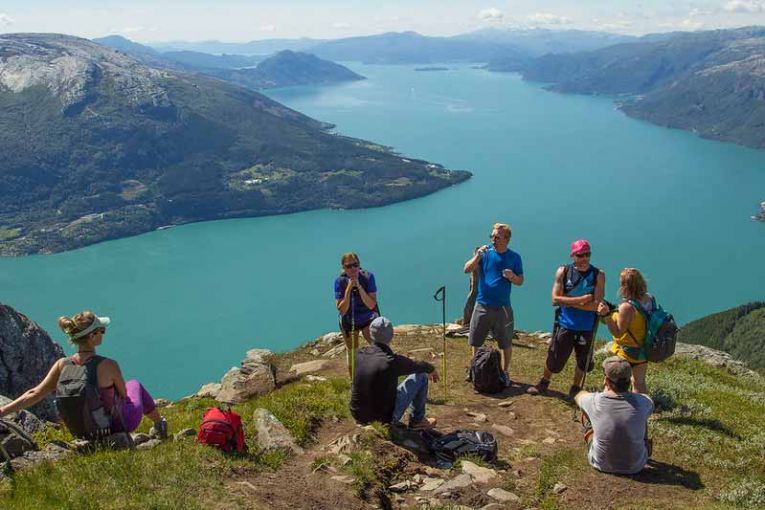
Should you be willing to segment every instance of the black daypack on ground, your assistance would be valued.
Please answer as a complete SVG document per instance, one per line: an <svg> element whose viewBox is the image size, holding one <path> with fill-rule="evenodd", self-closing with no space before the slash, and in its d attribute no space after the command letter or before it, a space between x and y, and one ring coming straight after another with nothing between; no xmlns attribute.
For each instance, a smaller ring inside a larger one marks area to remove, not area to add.
<svg viewBox="0 0 765 510"><path fill-rule="evenodd" d="M66 359L56 387L56 403L59 415L61 419L74 437L85 439L97 439L105 437L111 434L111 413L103 407L97 384L97 367L105 358L98 356L94 356L82 365L78 365L70 358Z"/></svg>
<svg viewBox="0 0 765 510"><path fill-rule="evenodd" d="M431 449L439 460L447 462L453 462L457 457L466 455L477 456L488 462L493 462L497 457L498 446L496 440L492 434L488 432L469 430L460 430L440 436L434 439L431 444Z"/></svg>
<svg viewBox="0 0 765 510"><path fill-rule="evenodd" d="M481 346L476 352L471 361L470 372L470 376L475 390L482 393L497 393L502 391L505 387L501 365L501 357L499 351L491 347Z"/></svg>

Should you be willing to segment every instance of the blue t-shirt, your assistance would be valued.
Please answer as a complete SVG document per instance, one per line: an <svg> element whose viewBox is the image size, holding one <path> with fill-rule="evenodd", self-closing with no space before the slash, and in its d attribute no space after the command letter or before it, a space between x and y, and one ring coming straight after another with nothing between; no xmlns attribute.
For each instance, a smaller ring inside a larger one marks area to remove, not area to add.
<svg viewBox="0 0 765 510"><path fill-rule="evenodd" d="M357 325L371 320L376 312L366 307L358 293L358 291L354 289L352 298L353 308L349 307L348 312L343 316L343 320L349 323L353 320ZM359 283L364 290L368 293L376 293L377 289L374 274L367 271L360 271L359 278ZM349 281L348 276L342 275L335 280L334 286L335 300L343 300L346 288Z"/></svg>
<svg viewBox="0 0 765 510"><path fill-rule="evenodd" d="M588 294L594 294L595 290L598 270L594 266L590 266L586 272L581 272L574 268L573 271L568 271L570 266L566 266L563 279L565 296L574 297L579 297ZM560 325L569 331L584 332L592 331L594 327L596 318L596 312L583 310L577 308L562 306L559 321ZM575 285L568 277L570 272L575 281L578 280Z"/></svg>
<svg viewBox="0 0 765 510"><path fill-rule="evenodd" d="M498 307L503 306L510 306L510 296L512 285L510 281L503 277L502 273L503 269L509 269L518 275L523 275L522 261L520 255L509 249L500 254L491 246L482 256L479 263L481 268L476 301L482 305Z"/></svg>

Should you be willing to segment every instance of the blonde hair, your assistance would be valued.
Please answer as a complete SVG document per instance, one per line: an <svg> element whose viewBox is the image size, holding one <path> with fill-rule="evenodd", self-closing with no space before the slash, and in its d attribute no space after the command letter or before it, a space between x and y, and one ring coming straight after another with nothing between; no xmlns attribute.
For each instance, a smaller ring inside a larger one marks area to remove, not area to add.
<svg viewBox="0 0 765 510"><path fill-rule="evenodd" d="M58 320L58 325L63 332L66 333L72 343L76 345L85 344L90 335L73 340L72 336L84 330L93 324L93 322L96 318L96 315L92 312L87 310L79 313L70 318L71 317L61 316Z"/></svg>
<svg viewBox="0 0 765 510"><path fill-rule="evenodd" d="M645 279L638 269L634 268L624 268L620 274L620 284L618 292L619 296L626 300L634 299L639 301L647 292L647 285Z"/></svg>
<svg viewBox="0 0 765 510"><path fill-rule="evenodd" d="M493 226L492 230L496 230L500 232L505 233L508 240L511 238L512 233L511 228L508 224L500 223L495 223Z"/></svg>
<svg viewBox="0 0 765 510"><path fill-rule="evenodd" d="M341 265L343 265L344 266L347 261L353 261L357 263L360 263L359 258L357 254L353 252L346 252L348 253L344 253L341 257Z"/></svg>

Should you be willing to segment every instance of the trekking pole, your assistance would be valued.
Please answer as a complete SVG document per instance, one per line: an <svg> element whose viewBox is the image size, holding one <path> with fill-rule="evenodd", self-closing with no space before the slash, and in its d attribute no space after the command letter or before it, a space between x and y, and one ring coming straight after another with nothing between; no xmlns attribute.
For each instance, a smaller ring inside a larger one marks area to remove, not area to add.
<svg viewBox="0 0 765 510"><path fill-rule="evenodd" d="M585 390L585 386L588 373L591 365L594 364L594 360L592 359L594 355L594 346L600 322L600 317L596 317L595 324L593 329L592 338L588 351L588 355L586 359L587 364L585 368L581 384L581 390ZM577 421L577 417L578 407L575 402L575 404L572 416L572 421Z"/></svg>
<svg viewBox="0 0 765 510"><path fill-rule="evenodd" d="M352 384L355 376L355 315L354 310L353 289L350 296L351 318L351 325L350 346L351 354L350 352L351 368L351 380Z"/></svg>
<svg viewBox="0 0 765 510"><path fill-rule="evenodd" d="M444 390L445 399L448 399L448 395L449 391L448 387L447 370L446 332L446 286L441 286L433 296L436 301L442 302L442 325L443 351L442 366Z"/></svg>

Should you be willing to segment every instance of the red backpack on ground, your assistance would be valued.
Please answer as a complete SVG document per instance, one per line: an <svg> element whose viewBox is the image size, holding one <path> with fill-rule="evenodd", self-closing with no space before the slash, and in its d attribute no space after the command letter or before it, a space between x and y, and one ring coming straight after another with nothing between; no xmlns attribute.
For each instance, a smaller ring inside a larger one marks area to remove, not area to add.
<svg viewBox="0 0 765 510"><path fill-rule="evenodd" d="M218 448L226 452L236 451L242 453L246 448L241 418L239 414L229 409L225 410L216 407L214 408L208 408L204 414L203 419L196 437L196 442Z"/></svg>

